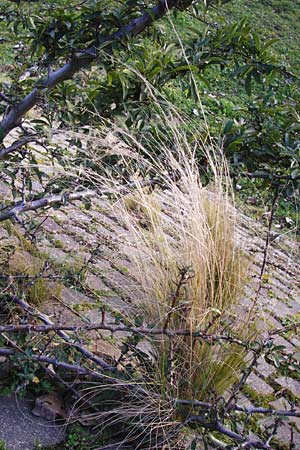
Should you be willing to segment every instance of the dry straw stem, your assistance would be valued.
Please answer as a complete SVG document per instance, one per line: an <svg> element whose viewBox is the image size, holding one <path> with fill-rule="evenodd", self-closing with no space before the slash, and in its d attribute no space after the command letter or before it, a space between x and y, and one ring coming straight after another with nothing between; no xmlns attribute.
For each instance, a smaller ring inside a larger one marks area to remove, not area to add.
<svg viewBox="0 0 300 450"><path fill-rule="evenodd" d="M187 126L177 115L172 121L163 114L162 119L166 124L166 132L163 139L142 144L137 138L119 129L115 131L131 144L131 153L137 156L121 156L127 179L134 181L134 188L124 195L124 185L121 180L113 178L106 180L99 176L99 186L105 182L115 194L113 213L126 230L120 238L130 263L128 267L129 273L138 286L136 302L147 326L170 330L189 329L192 333L187 336L161 336L153 338L152 350L155 358L151 373L140 367L141 384L146 383L148 392L153 391L153 401L133 396L119 402L98 415L103 428L109 423L127 423L130 440L145 440L140 447L149 448L174 448L174 440L192 412L194 406L190 403L178 405L170 404L168 398L208 400L223 392L236 380L245 363L246 350L232 343L216 342L214 346L194 338L192 332L200 330L215 334L226 332L246 341L253 337L253 329L247 332L247 324L235 313L239 310L238 302L245 281L246 265L241 253L235 244L236 220L231 187L225 162L221 151L211 146L205 146L195 138L193 148L183 130ZM208 186L203 185L200 178L196 155L198 151L205 154L212 180ZM145 180L136 169L136 160L150 176ZM154 173L159 185L145 187L145 181L150 181ZM98 395L104 387L91 387L90 396L94 392ZM157 401L157 393L162 400Z"/></svg>
<svg viewBox="0 0 300 450"><path fill-rule="evenodd" d="M131 262L129 270L140 286L139 306L147 322L159 327L174 329L183 328L192 330L203 329L215 334L228 329L240 337L247 338L245 324L236 319L233 314L244 284L246 264L235 244L236 219L232 205L232 193L225 162L222 153L210 147L203 148L213 179L209 186L203 186L199 174L195 153L199 148L192 149L182 129L187 124L179 123L177 118L176 123L169 120L166 126L167 140L157 142L160 158L156 158L133 137L132 146L138 149L139 153L148 154L148 169L163 181L163 188L145 188L143 182L132 173L131 178L135 180L135 191L119 197L120 188L115 181L116 202L113 209L128 230L123 237L123 242ZM229 344L210 346L191 337L180 336L172 339L162 338L155 347L158 364L158 370L155 376L162 392L182 398L203 398L215 391L220 394L234 381L243 365L245 353L235 345ZM130 160L128 160L128 171L130 172Z"/></svg>
<svg viewBox="0 0 300 450"><path fill-rule="evenodd" d="M182 425L180 421L176 420L175 413L174 402L158 398L155 392L151 397L151 388L147 396L140 395L138 391L133 391L129 393L122 392L119 388L118 394L108 385L94 385L91 383L88 387L82 389L80 393L81 399L72 412L70 420L76 420L78 416L84 416L84 420L90 423L95 423L95 430L97 430L100 436L105 432L114 434L114 439L121 439L120 444L129 445L129 448L171 448L167 444L176 429ZM86 412L84 406L91 403L100 409L97 413L92 413L88 406Z"/></svg>
<svg viewBox="0 0 300 450"><path fill-rule="evenodd" d="M153 351L157 359L151 374L145 374L153 392L159 393L162 398L207 399L215 393L222 394L238 377L239 371L244 366L245 351L232 343L217 343L213 346L194 339L191 333L199 329L214 334L229 333L245 341L251 336L246 331L245 323L240 322L234 315L243 286L245 273L245 263L234 241L236 221L232 200L232 193L227 168L221 151L211 146L206 146L198 140L199 133L195 133L195 139L187 138L183 130L191 124L184 123L177 114L171 119L163 113L161 119L165 124L165 134L163 138L142 143L136 138L121 130L114 130L119 138L124 137L131 151L117 150L121 167L125 168L126 180L133 181L135 187L124 194L124 185L120 179L102 177L99 173L103 173L101 147L98 153L87 154L95 166L91 169L73 170L74 178L91 182L100 192L104 184L109 187L109 192L115 194L116 200L112 207L127 230L122 237L124 248L131 263L128 267L133 280L137 280L139 291L137 305L143 313L146 325L172 329L191 329L190 336L163 337L153 340ZM142 433L151 448L155 447L151 434L155 434L155 440L167 441L180 424L184 422L193 408L189 405L173 407L168 401L161 403L153 394L153 402L148 403L149 409L142 415L144 399L131 397L105 412L108 420L131 424L130 434L134 439ZM196 155L198 151L205 155L212 180L209 186L203 186L199 174ZM145 181L151 181L154 173L161 185L154 188L145 187ZM149 174L149 178L140 177L137 167ZM101 169L97 173L97 163ZM146 372L141 369L141 376ZM100 385L95 390L102 390ZM114 144L108 147L113 150Z"/></svg>

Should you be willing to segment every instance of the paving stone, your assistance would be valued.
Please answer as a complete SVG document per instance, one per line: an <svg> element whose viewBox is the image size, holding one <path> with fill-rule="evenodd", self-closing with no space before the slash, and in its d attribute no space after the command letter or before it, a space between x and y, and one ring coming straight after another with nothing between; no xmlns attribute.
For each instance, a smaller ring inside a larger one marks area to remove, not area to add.
<svg viewBox="0 0 300 450"><path fill-rule="evenodd" d="M45 231L46 231L50 233L60 233L62 232L62 228L61 226L57 224L57 222L50 217L49 217L43 222L42 227Z"/></svg>
<svg viewBox="0 0 300 450"><path fill-rule="evenodd" d="M110 291L110 288L106 285L105 284L101 278L93 274L89 273L88 273L86 277L85 282L86 286L93 290L97 290L105 293L106 292Z"/></svg>
<svg viewBox="0 0 300 450"><path fill-rule="evenodd" d="M89 261L90 261L92 255L91 254L89 251L79 250L81 251L72 251L71 255L69 256L74 259L73 260L75 263L75 267L77 264L77 267L82 268L80 267L84 265ZM80 247L81 249L85 247Z"/></svg>
<svg viewBox="0 0 300 450"><path fill-rule="evenodd" d="M132 275L134 272L135 267L133 263L124 258L126 257L125 256L118 254L113 254L110 260L110 262L114 265L112 266L124 275L128 277L132 277Z"/></svg>
<svg viewBox="0 0 300 450"><path fill-rule="evenodd" d="M33 276L39 273L43 265L43 261L38 257L33 256L31 253L22 249L17 249L10 257L9 261L9 265L10 273L15 275L18 274L25 274Z"/></svg>
<svg viewBox="0 0 300 450"><path fill-rule="evenodd" d="M277 319L273 316L271 315L267 315L266 318L268 324L268 328L269 330L273 330L282 328L282 323Z"/></svg>
<svg viewBox="0 0 300 450"><path fill-rule="evenodd" d="M269 385L261 378L256 375L256 374L252 372L250 376L248 377L247 384L250 384L253 389L258 393L264 395L268 395L273 393L274 389Z"/></svg>
<svg viewBox="0 0 300 450"><path fill-rule="evenodd" d="M51 260L62 266L65 262L69 260L69 255L64 251L62 249L53 247L49 241L49 245L44 243L39 246L39 251L44 254L48 256Z"/></svg>
<svg viewBox="0 0 300 450"><path fill-rule="evenodd" d="M118 360L121 355L121 351L119 346L100 337L95 333L91 333L91 335L92 343L88 346L89 350L99 356L106 356L112 359L113 360Z"/></svg>
<svg viewBox="0 0 300 450"><path fill-rule="evenodd" d="M0 240L6 239L9 238L9 234L8 233L4 228L0 228Z"/></svg>
<svg viewBox="0 0 300 450"><path fill-rule="evenodd" d="M69 217L73 217L73 224L78 224L80 227L80 224L83 224L83 226L87 226L87 224L91 223L92 219L92 218L88 216L88 215L81 212L80 209L72 209L69 211Z"/></svg>
<svg viewBox="0 0 300 450"><path fill-rule="evenodd" d="M300 396L300 382L294 379L287 377L277 377L279 378L275 378L274 381L279 384L282 388L286 389L292 393L295 396L299 398Z"/></svg>
<svg viewBox="0 0 300 450"><path fill-rule="evenodd" d="M288 444L289 445L291 441L291 427L286 425L279 425L276 435L276 439L280 441L284 444ZM295 446L294 448L297 450L300 448L300 434L297 430L293 430L293 442ZM289 447L292 448L294 447Z"/></svg>
<svg viewBox="0 0 300 450"><path fill-rule="evenodd" d="M240 393L237 396L237 402L236 402L239 406L246 407L250 407L254 406L250 399L247 398L244 394Z"/></svg>
<svg viewBox="0 0 300 450"><path fill-rule="evenodd" d="M96 226L97 228L97 233L96 233L98 240L103 241L114 243L117 242L118 238L118 236L114 230L112 230L108 229L99 222Z"/></svg>
<svg viewBox="0 0 300 450"><path fill-rule="evenodd" d="M101 307L100 307L92 309L87 312L87 317L90 323L97 323L102 322L102 314ZM108 311L105 311L105 323L110 324L111 324L115 323L115 319L112 313ZM111 331L101 330L100 334L106 336L111 336Z"/></svg>
<svg viewBox="0 0 300 450"><path fill-rule="evenodd" d="M295 346L281 336L276 336L276 337L273 342L274 342L275 345L280 345L285 346L285 352L288 354L294 354L294 353L296 350Z"/></svg>
<svg viewBox="0 0 300 450"><path fill-rule="evenodd" d="M138 291L137 287L135 282L118 271L112 268L111 268L108 275L108 279L116 288L133 299L135 299Z"/></svg>
<svg viewBox="0 0 300 450"><path fill-rule="evenodd" d="M266 309L275 315L275 317L281 318L287 316L292 313L291 312L291 308L285 303L281 300L277 298L270 299L269 296L265 301L265 305ZM298 312L299 308L299 307L294 309L294 313Z"/></svg>
<svg viewBox="0 0 300 450"><path fill-rule="evenodd" d="M51 302L43 302L39 309L43 313L49 316L52 322L57 325L59 324L63 324L82 325L83 321L83 316L72 310L72 305L65 305L61 302L52 300Z"/></svg>
<svg viewBox="0 0 300 450"><path fill-rule="evenodd" d="M63 249L69 251L73 251L73 252L81 249L82 251L82 246L74 239L70 236L68 234L56 233L55 236L54 246L58 248L58 243L60 243Z"/></svg>
<svg viewBox="0 0 300 450"><path fill-rule="evenodd" d="M146 354L148 357L152 362L153 363L155 363L155 356L157 353L157 352L154 345L150 343L150 341L146 339L145 339L141 341L140 341L136 347L137 349L138 350Z"/></svg>
<svg viewBox="0 0 300 450"><path fill-rule="evenodd" d="M75 304L79 304L92 302L91 298L80 292L75 289L67 288L69 287L64 286L61 292L61 296L64 302L70 305Z"/></svg>
<svg viewBox="0 0 300 450"><path fill-rule="evenodd" d="M42 238L40 248L47 252L57 266L79 266L79 260L83 263L91 257L91 248L100 243L99 252L93 256L93 261L87 266L86 286L102 292L98 307L93 295L89 296L67 286L62 289L62 300L65 305L57 301L49 302L42 307L55 323L68 323L81 324L84 319L94 323L102 320L101 302L113 311L118 312L133 320L136 302L141 296L136 282L129 275L135 254L135 248L126 237L126 227L119 223L117 206L102 198L95 200L96 208L84 211L80 208L81 203L77 202L59 210L53 211L53 216L45 221L43 229L55 239L60 240L64 248L55 248L54 244ZM300 312L300 294L297 284L297 277L300 273L297 251L291 256L288 242L285 238L281 243L271 242L266 270L270 277L261 290L257 304L258 327L260 331L260 337L268 336L269 330L282 327L281 322L274 317L280 318ZM242 214L240 228L237 233L237 238L251 258L250 272L252 276L241 300L241 311L247 312L256 296L256 290L260 282L259 278L265 243L263 238L266 234L266 228ZM253 372L247 381L258 394L269 395L274 393L273 387L266 383L265 378L275 377L276 369L260 357L256 375ZM95 351L115 357L120 349L108 340L104 339L111 336L110 332L103 331L88 334L87 338L99 346ZM295 395L300 395L300 383L296 380L278 377L274 380ZM277 337L273 341L279 345L285 345L289 353L295 353L300 342L295 336L288 339ZM280 427L281 439L288 443L288 425ZM114 313L105 311L105 323L115 323ZM283 397L273 402L274 406L279 405L281 409L289 406ZM250 407L251 401L240 393L238 403ZM120 343L129 333L118 333L113 336L116 342ZM71 310L76 305L83 305L83 310L79 313ZM294 417L293 424L298 427L300 419ZM0 239L8 234L0 228ZM3 187L0 182L0 194ZM67 253L64 249L68 250L74 254ZM166 203L169 205L166 193ZM149 348L143 348L149 352Z"/></svg>
<svg viewBox="0 0 300 450"><path fill-rule="evenodd" d="M111 269L111 266L108 259L104 258L103 257L100 251L100 256L99 254L98 258L95 258L95 263L94 265L101 270L102 269L106 269L104 270Z"/></svg>
<svg viewBox="0 0 300 450"><path fill-rule="evenodd" d="M126 234L126 229L124 228L114 221L109 217L103 214L102 215L98 217L98 219L102 226L106 228L110 231L114 233L116 236L120 234L123 235L125 232Z"/></svg>
<svg viewBox="0 0 300 450"><path fill-rule="evenodd" d="M270 402L270 407L274 408L276 410L286 411L290 411L292 407L287 400L283 397L280 398L274 401ZM286 419L289 423L293 423L300 432L300 418L298 417L290 417Z"/></svg>
<svg viewBox="0 0 300 450"><path fill-rule="evenodd" d="M275 367L270 364L267 363L264 357L260 357L258 361L257 370L257 371L261 377L262 376L263 378L267 378L276 372L276 371Z"/></svg>
<svg viewBox="0 0 300 450"><path fill-rule="evenodd" d="M111 296L107 297L103 297L102 300L103 304L107 304L110 308L123 314L127 313L129 315L132 309L132 305L129 304L123 300L118 296Z"/></svg>
<svg viewBox="0 0 300 450"><path fill-rule="evenodd" d="M52 217L58 221L58 224L62 223L63 224L69 221L68 215L68 211L67 209L64 211L61 209L57 210L55 210L55 211L52 215Z"/></svg>
<svg viewBox="0 0 300 450"><path fill-rule="evenodd" d="M295 349L299 351L300 349L300 341L298 337L294 336L289 336L288 340L295 346ZM299 357L298 360L299 362Z"/></svg>
<svg viewBox="0 0 300 450"><path fill-rule="evenodd" d="M86 230L81 227L71 225L69 226L68 227L68 233L78 242L82 244L88 244L91 246L96 246L98 242L97 236L95 236L95 234L91 232L87 232Z"/></svg>

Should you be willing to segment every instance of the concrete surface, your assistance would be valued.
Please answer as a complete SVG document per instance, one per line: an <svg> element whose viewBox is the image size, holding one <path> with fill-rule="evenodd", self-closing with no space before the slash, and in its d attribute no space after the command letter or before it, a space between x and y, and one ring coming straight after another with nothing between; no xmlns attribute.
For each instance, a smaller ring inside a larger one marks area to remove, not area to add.
<svg viewBox="0 0 300 450"><path fill-rule="evenodd" d="M13 395L9 397L0 396L0 441L4 441L8 450L31 450L35 449L37 444L46 445L54 445L62 441L65 436L64 427L37 417L34 417L31 412L34 402L30 398L20 399Z"/></svg>

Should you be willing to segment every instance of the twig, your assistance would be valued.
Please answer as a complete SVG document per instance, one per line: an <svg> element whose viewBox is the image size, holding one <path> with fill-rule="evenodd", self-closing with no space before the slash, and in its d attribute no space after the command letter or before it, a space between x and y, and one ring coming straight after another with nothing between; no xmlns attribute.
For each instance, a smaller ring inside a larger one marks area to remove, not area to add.
<svg viewBox="0 0 300 450"><path fill-rule="evenodd" d="M271 408L255 407L245 407L237 404L233 406L233 410L246 413L248 415L258 414L269 415L284 417L300 417L300 411L294 410L296 409L286 410L276 410Z"/></svg>
<svg viewBox="0 0 300 450"><path fill-rule="evenodd" d="M242 376L238 383L234 386L231 394L227 402L226 403L225 412L227 412L231 409L232 405L232 403L235 399L236 396L240 390L245 384L253 369L257 364L257 362L266 345L266 343L262 343L254 352L253 357L251 362L248 367L244 371Z"/></svg>
<svg viewBox="0 0 300 450"><path fill-rule="evenodd" d="M1 149L0 150L0 160L2 160L9 154L18 150L19 150L25 145L31 142L37 142L37 137L35 136L27 136L25 137L20 139L14 142L8 147L4 147Z"/></svg>
<svg viewBox="0 0 300 450"><path fill-rule="evenodd" d="M71 338L68 334L61 330L55 330L60 337L65 341L71 344L75 348L82 354L89 359L98 365L103 369L109 370L111 371L116 370L108 364L103 360L95 355L87 349L73 342ZM29 314L33 316L37 316L41 321L50 326L54 325L53 323L47 315L40 312L32 307L27 303L16 296L12 297L13 302L17 304Z"/></svg>
<svg viewBox="0 0 300 450"><path fill-rule="evenodd" d="M81 325L56 325L52 324L42 325L29 324L9 325L0 325L0 332L34 332L47 333L51 331L55 331L59 332L63 331L84 332L96 330L104 330L112 332L110 333L123 332L129 332L142 335L165 335L169 337L182 336L187 336L204 340L210 344L219 343L220 341L224 341L239 345L251 351L251 345L248 343L232 337L228 335L213 335L204 333L200 331L192 331L188 329L178 329L174 330L157 328L137 327L122 325L114 325L102 323L85 324Z"/></svg>
<svg viewBox="0 0 300 450"><path fill-rule="evenodd" d="M298 328L300 328L300 322L295 322L295 323L285 326L281 328L278 328L269 332L269 335L272 336L288 332L289 331L295 330Z"/></svg>
<svg viewBox="0 0 300 450"><path fill-rule="evenodd" d="M11 206L7 206L1 210L5 210L5 212L0 213L0 222L9 219L13 219L18 220L18 215L32 210L35 210L55 205L56 204L65 204L72 201L93 197L97 195L106 195L115 194L115 190L108 188L104 188L96 192L89 190L85 191L81 191L72 193L66 192L59 194L46 196L40 199L25 203L19 202ZM131 182L119 188L119 193L125 195L129 189L136 187L138 185L136 182ZM139 183L139 185L144 186L154 185L157 184L155 181L149 180L151 181L145 180L147 181Z"/></svg>
<svg viewBox="0 0 300 450"><path fill-rule="evenodd" d="M279 186L276 186L272 202L268 224L267 234L266 236L265 243L263 251L263 260L259 276L259 282L252 305L248 313L248 318L250 318L255 307L258 301L263 285L263 278L265 271L267 263L268 256L271 239L271 234L274 217L276 206L280 193Z"/></svg>
<svg viewBox="0 0 300 450"><path fill-rule="evenodd" d="M22 357L26 356L33 361L40 363L44 363L48 365L52 365L55 369L61 368L67 371L73 372L80 376L85 376L99 381L106 384L112 385L116 389L137 393L146 397L150 396L158 399L158 401L161 397L153 391L149 392L137 384L135 383L123 381L103 374L95 370L87 369L79 365L71 364L57 360L57 359L41 355L38 356L33 354L29 355L25 355L21 352ZM192 423L198 424L199 426L211 431L216 431L230 438L239 443L243 444L243 448L254 448L267 450L271 448L269 445L257 440L249 440L242 435L234 432L226 427L218 420L207 420L203 415L189 415L185 421L185 425ZM7 348L0 348L0 355L11 357L18 357L19 352L13 349ZM296 413L295 411L281 411L271 410L270 414L286 416L300 417L300 413ZM212 405L211 403L199 402L207 411L211 411ZM264 408L257 408L257 413L265 412ZM247 408L240 407L240 412L247 412ZM175 404L180 404L180 400L173 400ZM251 413L255 413L253 409Z"/></svg>
<svg viewBox="0 0 300 450"><path fill-rule="evenodd" d="M300 417L300 411L295 409L287 410L276 410L271 408L255 407L249 407L243 406L236 404L232 404L228 411L235 411L247 414L248 415L252 415L257 414L278 416L285 417ZM176 399L174 404L190 406L193 408L203 408L201 409L211 408L212 404L208 402L204 402L195 400Z"/></svg>
<svg viewBox="0 0 300 450"><path fill-rule="evenodd" d="M267 262L268 253L270 241L271 231L277 202L280 194L279 187L276 187L274 195L272 202L269 220L268 223L267 235L266 237L263 255L263 260L261 268L260 277L259 275L260 283L259 290L261 289L262 285L262 278L264 274Z"/></svg>
<svg viewBox="0 0 300 450"><path fill-rule="evenodd" d="M4 101L6 103L11 104L9 105L13 104L13 101L2 92L0 92L0 100Z"/></svg>
<svg viewBox="0 0 300 450"><path fill-rule="evenodd" d="M277 417L273 426L273 429L268 438L266 442L267 445L269 445L271 441L275 436L277 432L279 424L280 424L280 418Z"/></svg>
<svg viewBox="0 0 300 450"><path fill-rule="evenodd" d="M124 380L112 377L95 370L91 369L87 369L77 364L71 364L57 360L56 358L52 358L47 356L30 354L30 356L26 354L26 355L30 360L48 364L56 368L61 368L67 371L73 372L77 374L77 375L86 376L92 379L100 381L106 384L114 385L118 389L128 391L132 391L140 394L145 396L149 396L159 398L159 395L152 392L148 392L137 384L124 381ZM12 349L8 348L0 348L0 355L9 357L13 356L18 358L18 352ZM21 353L23 358L25 355Z"/></svg>
<svg viewBox="0 0 300 450"><path fill-rule="evenodd" d="M19 214L30 211L52 206L58 204L65 204L68 202L85 198L93 197L96 194L92 191L88 190L72 193L66 193L48 196L34 201L23 203L22 202L12 207L6 211L0 214L0 222L9 219L13 218L17 218Z"/></svg>
<svg viewBox="0 0 300 450"><path fill-rule="evenodd" d="M189 418L191 423L196 423L200 426L208 430L213 431L217 431L226 436L227 436L237 442L244 444L244 448L250 447L258 449L269 450L272 448L268 445L259 440L249 440L244 436L233 431L225 427L220 421L216 420L209 421L202 416L190 415Z"/></svg>
<svg viewBox="0 0 300 450"><path fill-rule="evenodd" d="M184 268L179 271L179 279L177 283L175 292L172 295L172 300L170 308L167 314L167 316L162 330L166 330L167 327L172 314L176 305L176 303L179 298L180 292L183 285L187 283L188 277L187 278L188 269Z"/></svg>
<svg viewBox="0 0 300 450"><path fill-rule="evenodd" d="M36 275L32 276L28 275L8 275L0 274L0 279L11 280L11 279L15 280L19 280L28 281L30 280L34 282L40 279L49 280L62 280L64 276L60 275L56 275L52 274L46 275L39 274L38 276Z"/></svg>

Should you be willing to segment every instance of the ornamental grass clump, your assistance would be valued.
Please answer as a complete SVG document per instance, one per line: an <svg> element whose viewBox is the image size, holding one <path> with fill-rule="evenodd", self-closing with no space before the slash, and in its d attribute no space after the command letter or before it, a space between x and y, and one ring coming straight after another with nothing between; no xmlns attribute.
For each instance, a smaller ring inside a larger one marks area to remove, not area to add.
<svg viewBox="0 0 300 450"><path fill-rule="evenodd" d="M161 394L186 399L204 399L212 393L221 394L235 381L244 361L245 354L240 348L229 342L212 343L192 337L192 333L198 330L213 336L229 332L240 337L245 337L245 325L236 314L245 276L245 262L240 251L236 248L234 235L236 223L228 179L224 173L225 165L217 162L216 157L207 156L214 178L209 186L203 186L194 155L184 140L177 134L176 153L164 148L163 163L152 162L153 170L163 182L161 187L146 187L137 178L134 192L118 200L116 207L128 231L124 236L131 260L130 270L140 287L139 307L148 326L173 330L190 330L191 334L186 336L163 337L152 346L157 362L154 375Z"/></svg>
<svg viewBox="0 0 300 450"><path fill-rule="evenodd" d="M128 281L128 298L135 298L130 310L136 311L136 318L132 317L132 325L141 324L145 327L163 331L154 335L138 333L138 341L130 340L130 352L127 344L123 360L124 384L132 386L121 395L119 383L114 396L109 385L93 386L85 392L90 399L99 397L100 412L96 413L99 430L120 428L122 442L134 442L134 448L181 448L178 443L182 438L182 431L195 411L194 400L215 404L238 379L245 364L247 350L230 339L250 341L256 332L251 321L251 328L239 302L245 281L247 264L235 241L236 217L230 180L223 154L210 143L199 142L199 133L190 128L188 138L185 132L189 125L177 116L171 120L163 115L162 120L166 119L165 134L149 139L143 135L141 140L120 129L112 131L131 150L120 153L116 151L118 177L110 167L110 177L103 176L103 164L98 173L85 171L85 176L101 190L102 185L112 198L112 217L122 226L118 240L120 251L127 257L126 274ZM199 154L205 165L199 168ZM102 394L110 391L109 400ZM136 346L137 342L141 343L141 351ZM125 295L126 286L120 286ZM125 319L129 324L131 316Z"/></svg>

